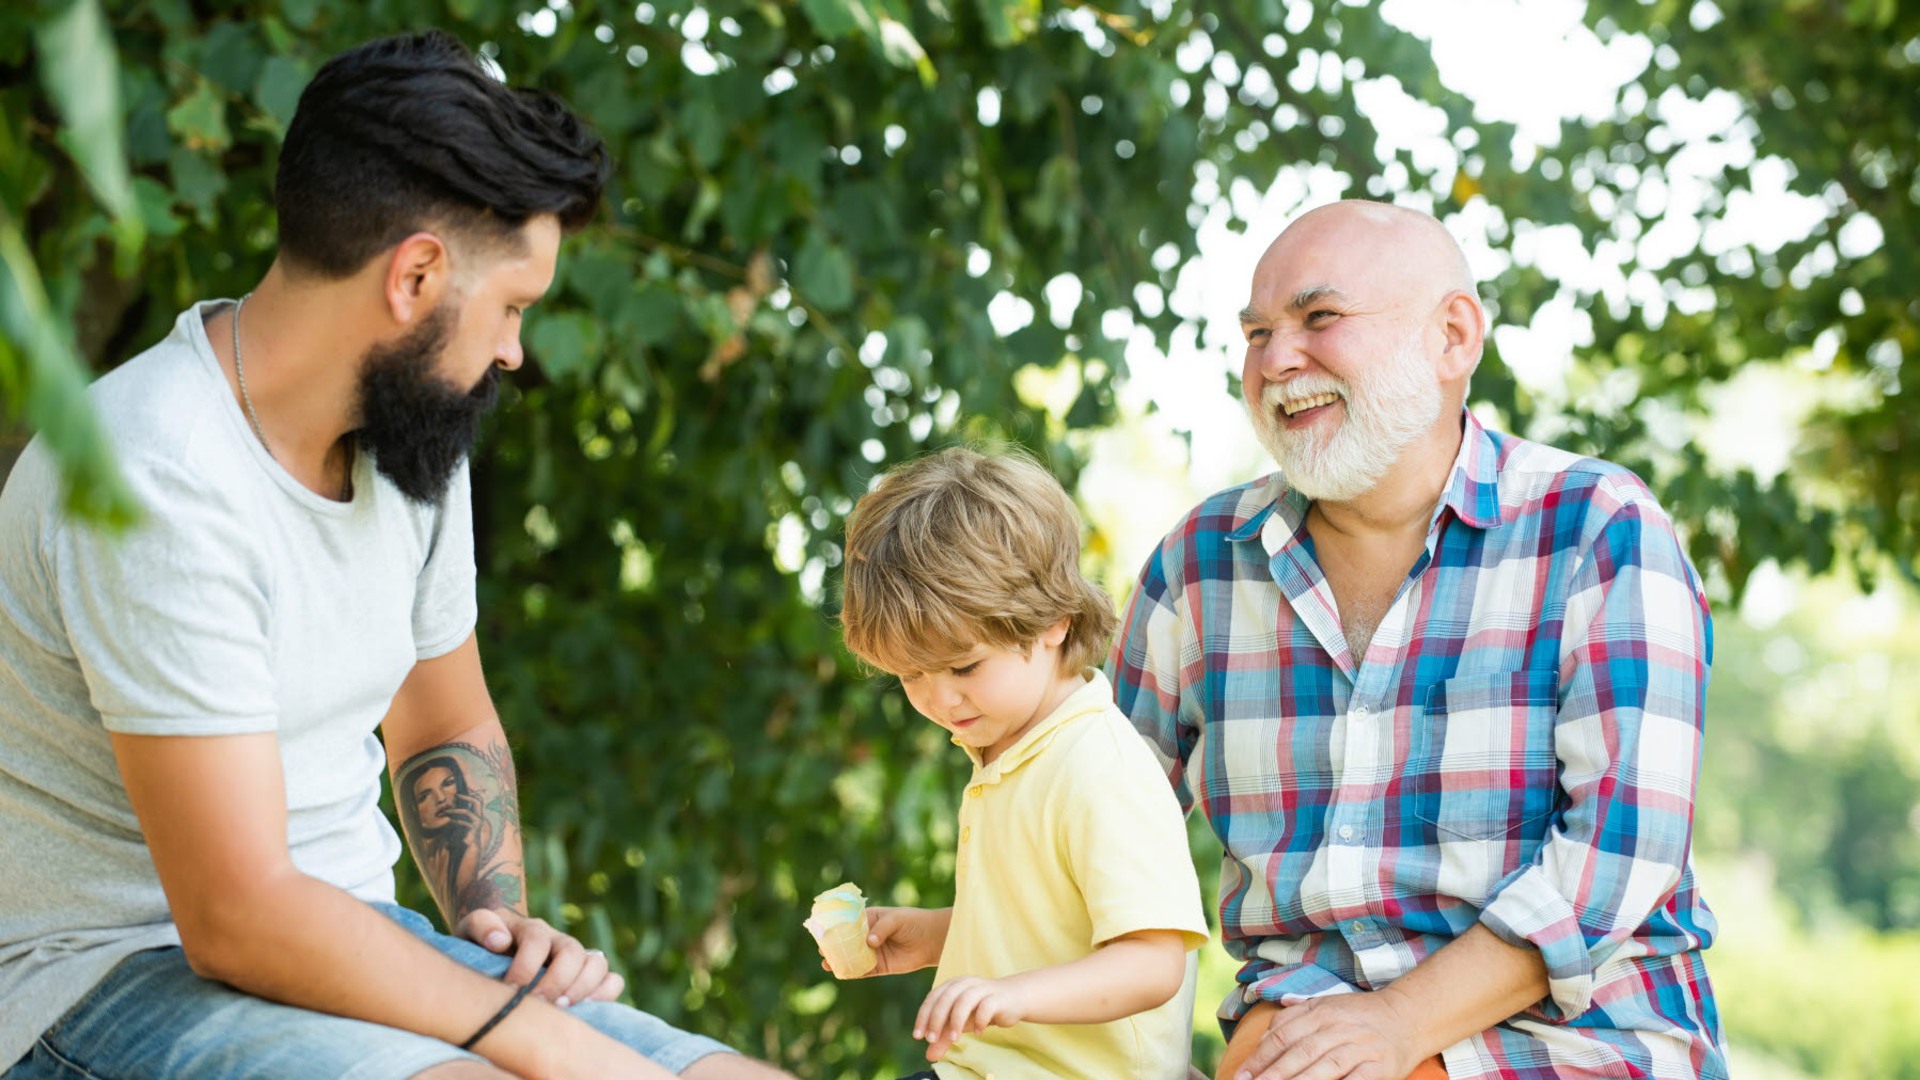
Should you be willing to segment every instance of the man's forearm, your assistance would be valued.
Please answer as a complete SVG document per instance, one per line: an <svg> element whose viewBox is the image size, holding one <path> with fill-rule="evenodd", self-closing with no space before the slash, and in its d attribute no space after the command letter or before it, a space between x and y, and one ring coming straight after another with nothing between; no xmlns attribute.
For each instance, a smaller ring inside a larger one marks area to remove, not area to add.
<svg viewBox="0 0 1920 1080"><path fill-rule="evenodd" d="M498 720L490 718L437 745L418 750L392 768L395 805L414 859L450 928L467 915L482 908L505 908L526 914L525 872L516 776L504 732Z"/></svg>
<svg viewBox="0 0 1920 1080"><path fill-rule="evenodd" d="M1510 945L1479 923L1379 992L1393 1001L1415 1044L1416 1058L1426 1058L1461 1040L1479 1034L1545 998L1549 991L1546 965L1537 949Z"/></svg>
<svg viewBox="0 0 1920 1080"><path fill-rule="evenodd" d="M290 870L222 906L212 924L195 936L201 947L190 954L200 973L266 999L415 1032L458 1045L476 1032L509 998L514 988L459 965L359 900L327 884ZM542 999L530 995L473 1050L520 1077L615 1075L663 1079L667 1076ZM607 1062L607 1071L581 1070L582 1059Z"/></svg>

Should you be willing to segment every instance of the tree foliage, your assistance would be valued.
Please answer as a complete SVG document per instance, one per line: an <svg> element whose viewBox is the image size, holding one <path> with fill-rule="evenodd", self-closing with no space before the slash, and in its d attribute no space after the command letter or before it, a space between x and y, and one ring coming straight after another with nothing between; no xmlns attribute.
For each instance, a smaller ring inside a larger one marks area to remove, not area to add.
<svg viewBox="0 0 1920 1080"><path fill-rule="evenodd" d="M1888 0L1787 0L1772 4L1677 0L1590 0L1585 18L1603 39L1636 34L1651 42L1650 63L1619 93L1612 117L1591 126L1566 124L1558 145L1541 149L1528 175L1565 180L1558 190L1524 182L1489 184L1486 194L1512 218L1579 225L1587 246L1619 258L1634 301L1579 292L1575 303L1593 316L1593 345L1580 357L1592 385L1617 371L1630 379L1625 401L1555 403L1571 432L1564 441L1624 460L1647 473L1692 532L1693 557L1739 592L1752 570L1770 560L1815 571L1848 566L1867 581L1889 565L1908 580L1920 580L1920 490L1910 480L1920 469L1920 302L1914 291L1920 201L1920 6ZM1754 431L1755 441L1799 439L1785 473L1712 468L1699 446L1659 434L1660 418L1706 412L1716 389L1759 367L1804 372L1808 411L1802 430ZM1754 221L1754 195L1776 187L1804 199L1805 230ZM1714 131L1690 131L1702 112L1725 116ZM1707 189L1696 201L1682 192L1701 184Z"/></svg>
<svg viewBox="0 0 1920 1080"><path fill-rule="evenodd" d="M610 952L642 1007L818 1077L895 1075L917 1059L908 1031L926 976L841 986L825 981L799 921L813 892L849 877L886 900L939 904L952 894L953 809L964 763L888 686L863 678L838 650L830 596L843 516L879 466L958 438L1028 444L1070 479L1077 465L1064 434L1109 419L1126 329L1144 326L1164 345L1180 325L1167 303L1207 205L1294 168L1325 164L1349 176L1354 194L1421 194L1443 212L1481 198L1500 208L1502 249L1533 224L1572 223L1588 237L1637 237L1660 213L1637 194L1679 148L1661 144L1661 109L1726 86L1807 190L1834 193L1825 232L1770 252L1697 254L1641 270L1711 301L1661 312L1596 304L1588 367L1637 379L1631 402L1546 401L1517 386L1494 357L1475 389L1523 426L1550 412L1570 446L1614 454L1648 472L1690 528L1697 558L1737 588L1765 557L1828 566L1838 551L1908 560L1919 507L1896 480L1919 451L1898 394L1916 349L1912 280L1914 15L1886 2L1757 4L1695 31L1686 4L1595 0L1591 17L1671 48L1622 94L1618 117L1516 158L1512 128L1483 122L1441 83L1421 43L1349 0L1046 4L1033 0L655 0L626 2L42 0L0 14L0 393L59 445L81 498L108 498L111 474L79 402L79 359L100 371L154 341L187 303L246 290L272 257L271 169L301 87L327 55L386 32L441 25L481 48L510 80L556 90L596 125L617 159L608 214L567 246L553 292L527 322L529 364L475 464L484 650L524 776L536 908ZM1871 373L1878 391L1817 418L1818 439L1785 478L1715 474L1691 448L1662 445L1642 403L1698 414L1709 388L1754 361L1790 362L1837 328L1836 374ZM1386 148L1352 88L1381 76L1445 110L1451 158ZM1560 285L1519 259L1489 287L1507 318L1525 321ZM1056 414L1017 394L1013 374L1030 366L1076 381L1078 400ZM1832 235L1864 212L1889 241L1856 257ZM1723 193L1746 182L1738 167L1714 178Z"/></svg>

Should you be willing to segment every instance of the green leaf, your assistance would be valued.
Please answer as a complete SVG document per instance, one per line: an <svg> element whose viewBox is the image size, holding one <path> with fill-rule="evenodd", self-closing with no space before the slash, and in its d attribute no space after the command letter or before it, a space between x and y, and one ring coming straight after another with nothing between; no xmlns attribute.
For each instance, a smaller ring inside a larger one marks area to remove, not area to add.
<svg viewBox="0 0 1920 1080"><path fill-rule="evenodd" d="M865 15L864 6L857 0L801 0L801 6L813 28L821 37L831 40L841 38L863 24L861 20Z"/></svg>
<svg viewBox="0 0 1920 1080"><path fill-rule="evenodd" d="M1018 44L1032 34L1037 27L1040 10L1039 0L977 0L993 44L1002 48Z"/></svg>
<svg viewBox="0 0 1920 1080"><path fill-rule="evenodd" d="M123 140L124 118L121 105L118 57L97 0L74 0L65 10L41 21L34 32L42 84L65 121L58 141L78 165L92 191L120 228L122 250L129 253L141 244L140 219L135 209Z"/></svg>
<svg viewBox="0 0 1920 1080"><path fill-rule="evenodd" d="M599 323L577 312L540 314L528 330L528 345L541 370L552 380L561 381L577 378L590 371L601 350L602 336Z"/></svg>
<svg viewBox="0 0 1920 1080"><path fill-rule="evenodd" d="M177 235L185 228L185 221L173 211L173 194L168 188L151 178L142 176L134 180L134 192L135 200L149 236L158 239L166 239Z"/></svg>
<svg viewBox="0 0 1920 1080"><path fill-rule="evenodd" d="M119 474L109 446L93 414L86 392L88 380L67 330L51 311L38 270L12 218L0 216L0 354L0 366L12 367L24 360L25 377L7 380L25 385L24 411L27 421L41 432L62 469L68 511L84 519L115 527L125 527L137 520L140 510Z"/></svg>
<svg viewBox="0 0 1920 1080"><path fill-rule="evenodd" d="M168 127L189 149L198 151L223 152L232 142L225 116L225 101L211 83L200 80L191 94L167 112Z"/></svg>
<svg viewBox="0 0 1920 1080"><path fill-rule="evenodd" d="M233 94L244 94L250 92L262 66L259 44L243 24L224 21L214 26L206 35L199 67L200 73L215 84Z"/></svg>
<svg viewBox="0 0 1920 1080"><path fill-rule="evenodd" d="M878 36L883 55L893 66L916 71L923 85L930 87L937 81L936 71L924 49L908 27L901 21L889 15L881 15L878 19Z"/></svg>
<svg viewBox="0 0 1920 1080"><path fill-rule="evenodd" d="M261 70L256 84L253 89L253 98L263 111L274 119L282 134L291 122L300 96L310 79L310 74L296 61L286 56L277 56L268 60Z"/></svg>
<svg viewBox="0 0 1920 1080"><path fill-rule="evenodd" d="M793 289L820 310L831 313L844 311L851 303L854 295L852 262L843 250L829 243L816 231L810 235L799 254L794 267Z"/></svg>
<svg viewBox="0 0 1920 1080"><path fill-rule="evenodd" d="M216 218L220 200L227 190L229 182L226 174L207 158L184 147L179 147L169 156L169 164L177 197L194 210L196 217L204 224L212 225Z"/></svg>
<svg viewBox="0 0 1920 1080"><path fill-rule="evenodd" d="M286 22L296 29L305 30L312 26L321 6L321 0L280 0L279 9Z"/></svg>
<svg viewBox="0 0 1920 1080"><path fill-rule="evenodd" d="M683 305L678 293L670 287L650 284L641 287L626 300L620 309L621 324L629 328L643 344L654 345L665 343L673 337L680 325Z"/></svg>

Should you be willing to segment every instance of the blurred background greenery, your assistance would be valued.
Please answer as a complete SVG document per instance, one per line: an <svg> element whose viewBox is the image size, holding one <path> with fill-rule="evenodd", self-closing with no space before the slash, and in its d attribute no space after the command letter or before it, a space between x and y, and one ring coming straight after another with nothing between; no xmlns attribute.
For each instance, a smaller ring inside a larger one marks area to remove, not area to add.
<svg viewBox="0 0 1920 1080"><path fill-rule="evenodd" d="M556 90L598 126L617 159L608 214L569 244L551 297L527 323L529 365L475 460L484 650L522 767L536 909L617 957L639 1005L822 1080L896 1076L916 1059L909 1023L928 976L842 986L824 981L799 920L812 893L848 877L894 903L945 902L962 757L884 685L861 679L837 646L831 606L842 517L878 468L955 439L1020 442L1077 485L1090 517L1089 566L1121 597L1156 534L1200 494L1263 470L1232 408L1232 320L1256 249L1301 205L1342 194L1399 199L1440 213L1466 241L1500 330L1474 385L1474 408L1495 425L1633 465L1681 520L1720 617L1696 848L1725 936L1710 956L1739 1076L1920 1077L1920 990L1920 627L1913 584L1920 519L1920 301L1915 300L1920 8L1903 0L1229 0L1092 3L1030 0L264 0L24 0L0 10L0 473L36 431L66 464L75 509L114 521L135 519L84 399L86 380L158 339L184 304L249 288L273 253L270 183L280 137L306 78L330 54L376 35L440 25L468 40L508 79ZM1232 975L1216 945L1207 954L1203 1012ZM1217 854L1196 826L1195 860L1210 883ZM1195 1047L1210 1064L1219 1036L1202 1016Z"/></svg>

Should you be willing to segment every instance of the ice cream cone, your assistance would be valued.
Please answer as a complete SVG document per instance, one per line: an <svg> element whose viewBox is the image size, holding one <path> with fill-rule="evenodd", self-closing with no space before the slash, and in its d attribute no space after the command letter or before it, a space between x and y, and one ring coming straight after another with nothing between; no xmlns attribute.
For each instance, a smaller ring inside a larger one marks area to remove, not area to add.
<svg viewBox="0 0 1920 1080"><path fill-rule="evenodd" d="M830 967L837 978L845 979L863 977L877 965L877 955L867 941L867 929L863 918L860 923L847 923L829 928L818 939Z"/></svg>
<svg viewBox="0 0 1920 1080"><path fill-rule="evenodd" d="M835 976L844 979L864 976L877 965L877 956L866 940L865 899L860 889L852 883L844 883L817 896L814 900L810 917L803 924L814 937Z"/></svg>

